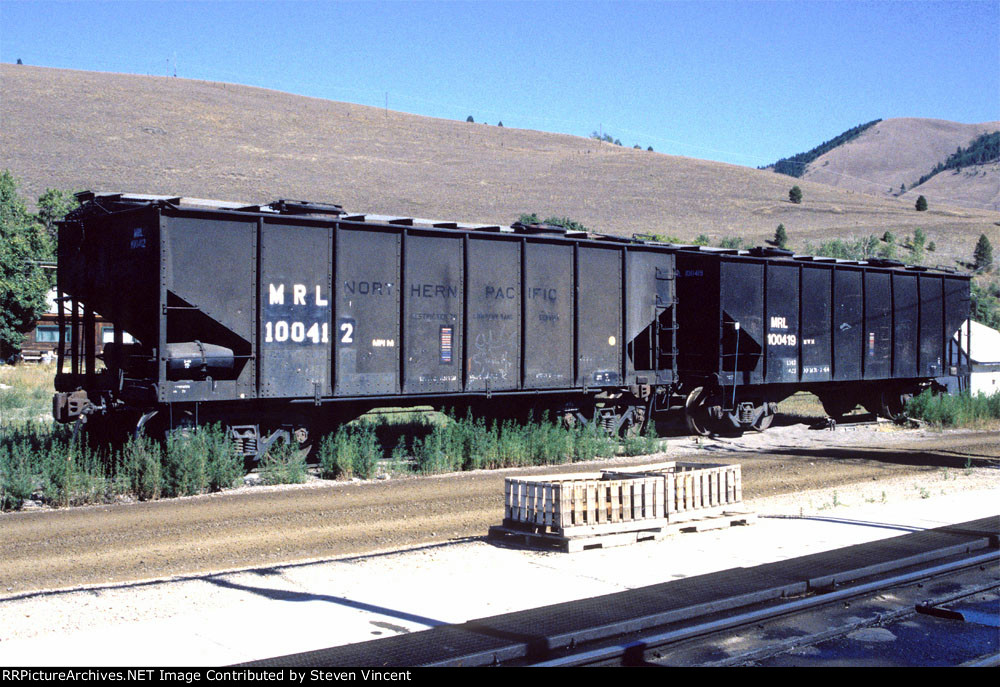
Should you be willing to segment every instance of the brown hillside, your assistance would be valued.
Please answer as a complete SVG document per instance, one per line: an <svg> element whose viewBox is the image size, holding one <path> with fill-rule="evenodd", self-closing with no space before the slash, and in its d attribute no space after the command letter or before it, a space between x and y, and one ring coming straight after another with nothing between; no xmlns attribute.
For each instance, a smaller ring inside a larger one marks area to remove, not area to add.
<svg viewBox="0 0 1000 687"><path fill-rule="evenodd" d="M1000 163L995 162L990 164L967 167L959 171L953 170L946 170L935 175L924 183L907 192L900 198L909 199L914 205L919 195L924 195L930 205L949 204L971 207L982 207L1000 211Z"/></svg>
<svg viewBox="0 0 1000 687"><path fill-rule="evenodd" d="M897 195L902 184L909 190L921 178L960 147L966 147L973 140L984 133L1000 130L1000 121L977 124L964 124L942 120L899 118L882 121L866 130L854 140L821 156L809 165L802 178L854 191L889 197ZM918 195L925 195L931 205L946 204L1000 211L1000 177L995 176L995 164L992 171L984 170L978 175L958 175L946 182L937 178L953 174L947 171L915 189L910 205L914 203Z"/></svg>
<svg viewBox="0 0 1000 687"><path fill-rule="evenodd" d="M579 137L429 118L243 86L178 79L0 65L0 168L10 168L23 182L23 191L34 199L47 187L125 191L263 202L281 197L336 202L355 212L510 224L523 212L572 217L597 231L624 235L650 231L689 240L704 232L713 239L738 234L757 244L772 236L778 223L785 224L794 248L832 238L890 231L906 235L919 225L940 248L935 260L970 256L980 232L1000 246L1000 213L932 204L930 212L916 213L909 199L882 198L748 168L619 147ZM804 190L803 204L789 203L788 190L796 182Z"/></svg>

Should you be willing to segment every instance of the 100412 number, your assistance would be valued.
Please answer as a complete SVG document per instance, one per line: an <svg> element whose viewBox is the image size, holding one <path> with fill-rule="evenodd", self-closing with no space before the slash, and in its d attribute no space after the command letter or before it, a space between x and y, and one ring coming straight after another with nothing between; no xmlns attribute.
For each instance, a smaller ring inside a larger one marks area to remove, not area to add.
<svg viewBox="0 0 1000 687"><path fill-rule="evenodd" d="M264 343L283 343L287 342L313 344L329 343L329 323L309 322L281 320L266 321L264 325Z"/></svg>

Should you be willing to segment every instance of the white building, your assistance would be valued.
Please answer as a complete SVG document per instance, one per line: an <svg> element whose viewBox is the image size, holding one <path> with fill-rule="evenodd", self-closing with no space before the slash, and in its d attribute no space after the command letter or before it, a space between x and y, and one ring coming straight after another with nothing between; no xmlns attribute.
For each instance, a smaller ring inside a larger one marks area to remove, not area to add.
<svg viewBox="0 0 1000 687"><path fill-rule="evenodd" d="M953 343L959 346L959 360L964 363L969 362L971 369L971 377L966 385L962 385L963 390L967 388L973 396L979 393L991 395L1000 391L1000 332L972 320L968 329L964 323L954 338Z"/></svg>

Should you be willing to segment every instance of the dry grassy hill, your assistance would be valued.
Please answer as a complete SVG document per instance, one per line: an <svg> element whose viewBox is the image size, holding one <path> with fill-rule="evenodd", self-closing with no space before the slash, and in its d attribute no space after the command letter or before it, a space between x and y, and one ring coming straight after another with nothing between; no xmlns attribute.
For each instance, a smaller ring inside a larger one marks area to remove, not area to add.
<svg viewBox="0 0 1000 687"><path fill-rule="evenodd" d="M1000 211L1000 175L997 164L968 168L957 174L948 169L912 191L908 190L959 147L967 147L970 142L982 134L1000 130L1000 121L977 124L964 124L942 120L899 118L881 121L866 130L855 139L824 154L810 164L802 177L807 180L884 197L895 197L904 183L908 191L901 198L914 204L918 195L924 195L932 208L936 205L947 204Z"/></svg>
<svg viewBox="0 0 1000 687"><path fill-rule="evenodd" d="M929 212L916 213L911 200L881 197L743 167L624 148L579 137L429 118L243 86L169 78L61 70L0 64L0 168L9 168L22 180L24 192L34 198L46 188L114 190L263 202L281 197L336 202L355 212L509 224L523 212L572 217L597 231L624 235L650 231L689 240L704 232L714 240L738 234L757 244L770 237L780 222L787 228L793 246L890 230L901 236L921 226L938 246L937 261L970 257L978 235L984 232L1000 247L1000 213L934 204ZM789 203L788 190L796 182L804 190L803 204Z"/></svg>

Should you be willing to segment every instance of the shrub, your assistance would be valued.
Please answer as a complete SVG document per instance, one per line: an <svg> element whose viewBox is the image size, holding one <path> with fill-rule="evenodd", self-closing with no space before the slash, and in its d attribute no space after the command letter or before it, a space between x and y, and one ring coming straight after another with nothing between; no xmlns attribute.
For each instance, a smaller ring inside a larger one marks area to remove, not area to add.
<svg viewBox="0 0 1000 687"><path fill-rule="evenodd" d="M789 192L789 199L792 203L801 204L803 195L800 187L796 185L791 188Z"/></svg>
<svg viewBox="0 0 1000 687"><path fill-rule="evenodd" d="M660 442L655 430L655 422L649 421L646 433L628 436L624 439L623 446L623 451L624 455L629 456L648 455L659 451Z"/></svg>
<svg viewBox="0 0 1000 687"><path fill-rule="evenodd" d="M34 486L30 454L18 445L12 447L8 445L0 445L0 510L13 510L20 509L25 501L33 494Z"/></svg>
<svg viewBox="0 0 1000 687"><path fill-rule="evenodd" d="M130 438L124 447L118 466L118 475L127 487L127 492L134 494L139 500L151 500L160 497L162 486L162 454L160 446L155 440L144 436L136 438Z"/></svg>
<svg viewBox="0 0 1000 687"><path fill-rule="evenodd" d="M162 473L162 493L167 497L195 495L203 492L208 484L206 465L206 458L202 449L202 442L198 441L194 430L175 430L168 435L163 458Z"/></svg>
<svg viewBox="0 0 1000 687"><path fill-rule="evenodd" d="M268 485L304 483L307 477L305 457L292 442L279 441L272 445L262 460L259 471L262 481Z"/></svg>
<svg viewBox="0 0 1000 687"><path fill-rule="evenodd" d="M204 452L206 464L205 468L208 490L215 491L231 488L244 476L244 459L236 450L227 430L220 423L200 428L196 435L198 443Z"/></svg>
<svg viewBox="0 0 1000 687"><path fill-rule="evenodd" d="M919 418L932 424L945 427L964 426L974 426L985 421L1000 419L1000 393L987 396L981 393L973 396L966 392L955 395L944 394L934 395L929 389L907 402L906 411L910 417Z"/></svg>

